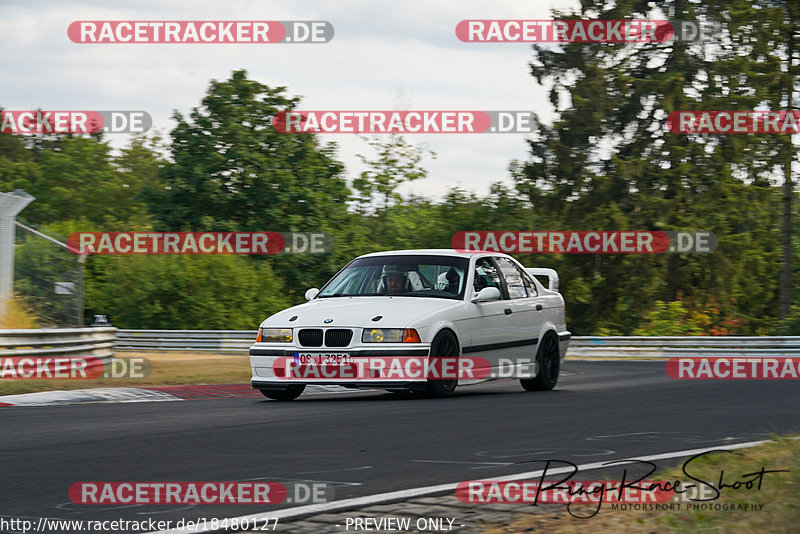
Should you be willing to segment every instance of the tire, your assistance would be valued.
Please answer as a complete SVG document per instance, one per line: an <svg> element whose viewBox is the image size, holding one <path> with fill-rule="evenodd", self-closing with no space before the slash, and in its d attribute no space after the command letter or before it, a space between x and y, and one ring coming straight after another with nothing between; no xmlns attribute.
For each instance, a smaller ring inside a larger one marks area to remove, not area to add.
<svg viewBox="0 0 800 534"><path fill-rule="evenodd" d="M454 335L449 331L444 330L436 335L431 345L430 357L434 357L438 356L453 357L459 355L459 348L458 343ZM443 398L452 396L456 388L458 382L457 378L440 380L428 379L425 390L428 395L434 397Z"/></svg>
<svg viewBox="0 0 800 534"><path fill-rule="evenodd" d="M285 389L260 389L260 392L267 398L278 401L290 401L295 399L301 395L306 387L304 383L299 385L292 385Z"/></svg>
<svg viewBox="0 0 800 534"><path fill-rule="evenodd" d="M535 378L529 379L520 379L521 386L527 391L537 391L552 390L556 385L559 377L560 369L560 357L558 341L556 336L551 333L547 333L539 345L536 358L538 373Z"/></svg>

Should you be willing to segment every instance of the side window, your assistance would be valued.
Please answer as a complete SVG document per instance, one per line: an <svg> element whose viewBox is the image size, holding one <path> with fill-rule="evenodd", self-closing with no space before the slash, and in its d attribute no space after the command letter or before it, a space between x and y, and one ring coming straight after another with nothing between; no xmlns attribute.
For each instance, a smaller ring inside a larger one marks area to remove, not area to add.
<svg viewBox="0 0 800 534"><path fill-rule="evenodd" d="M474 289L477 292L486 287L496 287L500 292L504 300L508 298L506 294L496 265L490 258L479 258L475 264Z"/></svg>
<svg viewBox="0 0 800 534"><path fill-rule="evenodd" d="M495 260L499 267L508 289L509 299L515 299L524 298L528 296L527 290L524 284L522 276L518 268L513 262L506 258L500 257L496 257Z"/></svg>
<svg viewBox="0 0 800 534"><path fill-rule="evenodd" d="M499 257L494 259L500 267L502 274L508 288L509 298L514 299L536 296L537 292L535 284L527 273L512 261L507 258Z"/></svg>

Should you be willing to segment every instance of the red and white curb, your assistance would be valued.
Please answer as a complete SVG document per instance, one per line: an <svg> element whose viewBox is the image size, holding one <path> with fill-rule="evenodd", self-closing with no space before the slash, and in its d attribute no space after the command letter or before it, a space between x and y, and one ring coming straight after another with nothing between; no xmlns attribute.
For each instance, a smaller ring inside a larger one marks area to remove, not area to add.
<svg viewBox="0 0 800 534"><path fill-rule="evenodd" d="M176 401L183 400L176 396L158 391L135 388L95 388L85 389L60 391L52 391L0 396L0 406L45 406L71 404L100 403L122 403Z"/></svg>

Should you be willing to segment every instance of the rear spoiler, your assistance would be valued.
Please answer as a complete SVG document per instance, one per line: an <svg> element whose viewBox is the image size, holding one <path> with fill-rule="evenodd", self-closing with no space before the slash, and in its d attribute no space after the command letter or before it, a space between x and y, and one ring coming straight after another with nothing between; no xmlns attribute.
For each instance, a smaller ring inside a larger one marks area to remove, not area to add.
<svg viewBox="0 0 800 534"><path fill-rule="evenodd" d="M528 268L524 269L532 276L548 276L548 289L555 291L559 291L559 277L557 273L554 269L546 268Z"/></svg>

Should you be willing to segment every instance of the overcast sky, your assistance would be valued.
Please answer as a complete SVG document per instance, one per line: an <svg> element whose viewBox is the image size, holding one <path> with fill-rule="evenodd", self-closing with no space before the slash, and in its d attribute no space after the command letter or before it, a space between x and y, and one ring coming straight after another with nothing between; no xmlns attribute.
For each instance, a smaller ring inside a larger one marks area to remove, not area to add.
<svg viewBox="0 0 800 534"><path fill-rule="evenodd" d="M185 114L204 97L211 79L226 80L234 69L246 69L252 79L271 86L286 86L289 94L302 97L301 110L532 110L548 121L552 112L544 91L529 75L530 45L522 43L463 43L455 37L455 26L463 19L552 19L551 10L577 7L577 0L502 0L487 2L473 0L339 1L149 0L109 2L105 0L1 0L0 5L0 68L3 72L0 106L10 110L145 110L153 117L155 128L166 134L175 124L169 117L175 108ZM335 37L327 44L75 44L66 36L69 23L78 20L326 20L334 26ZM524 134L430 134L410 136L406 139L437 152L438 158L424 161L430 178L404 187L404 191L437 198L454 185L485 195L491 182L503 180L510 184L507 169L510 160L528 157ZM323 136L340 144L339 159L346 164L348 179L363 169L355 154L372 155L367 144L351 133ZM127 144L126 135L109 135L112 147Z"/></svg>

